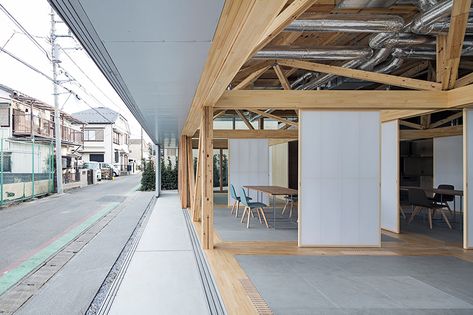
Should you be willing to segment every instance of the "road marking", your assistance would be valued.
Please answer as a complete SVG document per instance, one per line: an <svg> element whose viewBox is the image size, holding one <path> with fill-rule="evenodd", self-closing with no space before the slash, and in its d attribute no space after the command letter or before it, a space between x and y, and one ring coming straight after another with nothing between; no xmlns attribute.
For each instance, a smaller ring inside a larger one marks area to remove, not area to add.
<svg viewBox="0 0 473 315"><path fill-rule="evenodd" d="M60 250L60 249L73 240L79 235L107 214L120 205L118 202L114 202L103 208L84 219L81 223L74 227L65 234L58 238L25 261L20 264L15 268L7 272L0 276L0 296L11 287L32 271L44 263L47 259Z"/></svg>

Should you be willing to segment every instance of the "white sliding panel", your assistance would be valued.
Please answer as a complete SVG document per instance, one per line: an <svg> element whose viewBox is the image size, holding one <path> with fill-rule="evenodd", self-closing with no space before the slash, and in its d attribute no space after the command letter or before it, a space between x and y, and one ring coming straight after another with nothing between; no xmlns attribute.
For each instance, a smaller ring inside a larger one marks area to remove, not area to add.
<svg viewBox="0 0 473 315"><path fill-rule="evenodd" d="M463 136L455 136L451 137L433 138L433 172L434 186L436 187L440 184L447 184L454 185L455 189L462 190L463 188ZM460 202L460 198L456 196L456 205L459 209ZM453 203L450 204L453 210Z"/></svg>
<svg viewBox="0 0 473 315"><path fill-rule="evenodd" d="M233 184L238 195L240 195L240 189L242 186L249 185L255 186L256 185L269 185L269 140L265 139L229 139L228 143L229 149L229 184ZM250 190L250 196L256 200L256 193ZM263 202L267 203L268 199L264 197Z"/></svg>
<svg viewBox="0 0 473 315"><path fill-rule="evenodd" d="M345 246L364 247L381 245L380 212L380 119L379 112L300 111L299 136L299 171L300 175L299 200L299 246Z"/></svg>
<svg viewBox="0 0 473 315"><path fill-rule="evenodd" d="M473 209L473 110L464 109L463 116L463 136L464 172L464 208L463 206L464 214L464 224L463 228L464 232L464 239L463 241L465 249L473 249L473 215L469 214L470 210Z"/></svg>
<svg viewBox="0 0 473 315"><path fill-rule="evenodd" d="M270 151L270 165L271 163L270 181L271 185L286 187L288 187L288 143L283 143L281 144L271 145L269 149Z"/></svg>
<svg viewBox="0 0 473 315"><path fill-rule="evenodd" d="M400 233L399 202L399 127L398 120L382 123L381 128L381 212L381 228L396 233Z"/></svg>

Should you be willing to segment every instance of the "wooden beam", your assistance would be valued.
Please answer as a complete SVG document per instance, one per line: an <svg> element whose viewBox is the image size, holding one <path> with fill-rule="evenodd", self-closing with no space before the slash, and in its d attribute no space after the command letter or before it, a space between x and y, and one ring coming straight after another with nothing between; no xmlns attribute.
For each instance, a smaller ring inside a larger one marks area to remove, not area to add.
<svg viewBox="0 0 473 315"><path fill-rule="evenodd" d="M420 109L443 109L448 107L448 92L438 91L376 91L360 90L354 91L346 90L342 91L324 90L319 91L315 90L304 91L300 90L283 91L279 90L241 90L239 91L226 91L222 96L215 106L215 108L224 109L303 109L357 110Z"/></svg>
<svg viewBox="0 0 473 315"><path fill-rule="evenodd" d="M422 130L423 129L423 125L422 127L421 125L406 121L402 120L399 120L399 124L404 126L419 130Z"/></svg>
<svg viewBox="0 0 473 315"><path fill-rule="evenodd" d="M285 75L279 65L274 65L273 68L284 90L291 90L291 88L286 76Z"/></svg>
<svg viewBox="0 0 473 315"><path fill-rule="evenodd" d="M269 66L265 66L261 68L252 73L242 81L236 86L235 86L234 90L238 90L246 88L249 85L255 81L264 73L271 67Z"/></svg>
<svg viewBox="0 0 473 315"><path fill-rule="evenodd" d="M444 137L462 135L463 133L463 126L459 125L460 126L445 127L432 129L416 130L400 130L400 140L412 140Z"/></svg>
<svg viewBox="0 0 473 315"><path fill-rule="evenodd" d="M428 129L430 126L431 116L429 112L428 114L424 115L423 114L420 118L422 127L424 128L422 129Z"/></svg>
<svg viewBox="0 0 473 315"><path fill-rule="evenodd" d="M248 120L243 114L243 113L238 110L235 110L235 111L240 118L250 130L254 130L254 128L250 122Z"/></svg>
<svg viewBox="0 0 473 315"><path fill-rule="evenodd" d="M227 0L224 5L204 68L190 109L182 133L188 136L193 136L199 125L200 110L205 106L213 106L227 88L232 80L252 53L254 48L260 40L261 36L279 13L288 0L245 0L233 1Z"/></svg>
<svg viewBox="0 0 473 315"><path fill-rule="evenodd" d="M199 136L198 143L198 151L197 160L196 173L194 193L193 200L193 205L192 212L193 222L201 222L202 200L202 168L201 164L202 160L202 145L201 136Z"/></svg>
<svg viewBox="0 0 473 315"><path fill-rule="evenodd" d="M179 173L178 171L179 183L179 188L181 199L181 205L182 209L187 208L189 204L188 199L189 195L188 186L187 158L187 140L186 136L181 136L179 144L179 157L178 161L179 167L178 165Z"/></svg>
<svg viewBox="0 0 473 315"><path fill-rule="evenodd" d="M325 73L351 78L390 85L395 86L418 90L435 91L441 89L441 84L438 83L415 79L367 71L328 65L298 60L278 60L278 64L285 66L303 69L310 71Z"/></svg>
<svg viewBox="0 0 473 315"><path fill-rule="evenodd" d="M431 128L436 128L441 126L456 119L458 119L462 117L463 115L463 111L460 111L443 119L431 124L430 127Z"/></svg>
<svg viewBox="0 0 473 315"><path fill-rule="evenodd" d="M285 119L278 116L255 109L253 109L249 110L261 116L275 120L285 124L293 126L298 127L298 123L296 122Z"/></svg>
<svg viewBox="0 0 473 315"><path fill-rule="evenodd" d="M228 140L226 139L213 139L213 145L214 149L228 149ZM198 144L199 139L193 139L193 148L195 149L199 147Z"/></svg>
<svg viewBox="0 0 473 315"><path fill-rule="evenodd" d="M219 113L214 114L213 118L214 120L219 117L225 114L226 112L226 110L222 110L218 112Z"/></svg>
<svg viewBox="0 0 473 315"><path fill-rule="evenodd" d="M470 84L473 83L473 73L471 73L469 74L464 76L456 81L455 86L455 88L462 87Z"/></svg>
<svg viewBox="0 0 473 315"><path fill-rule="evenodd" d="M381 113L381 121L384 122L401 119L404 118L409 118L419 116L425 114L435 112L431 110L382 110Z"/></svg>
<svg viewBox="0 0 473 315"><path fill-rule="evenodd" d="M454 0L452 10L450 21L450 28L447 37L445 56L445 71L443 72L442 85L443 89L450 89L454 88L458 76L458 72L462 51L466 28L468 22L470 7L471 9L471 0Z"/></svg>
<svg viewBox="0 0 473 315"><path fill-rule="evenodd" d="M263 35L253 49L253 54L265 47L265 46L281 32L292 22L296 19L315 3L318 1L316 0L294 0L288 7L277 16L265 31Z"/></svg>
<svg viewBox="0 0 473 315"><path fill-rule="evenodd" d="M202 195L202 231L201 244L203 249L213 249L213 239L214 235L213 230L213 215L214 211L213 206L213 147L212 143L213 135L213 123L212 116L213 112L211 107L206 106L203 110L201 127L202 153L202 159L201 163L202 171L201 179Z"/></svg>
<svg viewBox="0 0 473 315"><path fill-rule="evenodd" d="M459 107L457 108L465 107L473 105L473 85L467 85L462 87L453 89L447 92L448 98L448 105L450 108Z"/></svg>
<svg viewBox="0 0 473 315"><path fill-rule="evenodd" d="M297 139L298 135L298 129L282 130L280 129L276 130L265 129L267 130L214 130L214 139Z"/></svg>
<svg viewBox="0 0 473 315"><path fill-rule="evenodd" d="M444 78L444 74L446 69L446 53L447 39L447 35L442 34L438 34L436 40L436 81L440 83L441 83Z"/></svg>
<svg viewBox="0 0 473 315"><path fill-rule="evenodd" d="M187 167L188 179L187 184L188 186L189 196L188 206L191 210L193 207L193 201L195 185L194 166L193 152L192 143L192 137L186 137L187 139L187 156L186 154L187 160Z"/></svg>

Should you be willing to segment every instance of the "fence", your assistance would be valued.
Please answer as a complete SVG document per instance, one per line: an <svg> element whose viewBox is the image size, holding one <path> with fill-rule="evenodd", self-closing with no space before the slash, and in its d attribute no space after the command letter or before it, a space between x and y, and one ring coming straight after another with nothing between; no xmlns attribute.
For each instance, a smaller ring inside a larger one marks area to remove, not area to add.
<svg viewBox="0 0 473 315"><path fill-rule="evenodd" d="M34 140L17 141L9 139L0 138L0 206L10 202L34 198L54 191L54 149L52 143L40 142L34 142Z"/></svg>

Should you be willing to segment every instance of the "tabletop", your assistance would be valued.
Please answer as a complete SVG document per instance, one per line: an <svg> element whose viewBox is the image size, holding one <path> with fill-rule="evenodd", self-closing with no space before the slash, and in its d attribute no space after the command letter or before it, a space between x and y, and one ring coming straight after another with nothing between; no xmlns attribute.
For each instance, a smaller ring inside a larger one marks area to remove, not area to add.
<svg viewBox="0 0 473 315"><path fill-rule="evenodd" d="M431 192L446 195L450 195L463 196L463 190L455 190L443 189L423 187L411 186L401 186L400 188L401 190L416 189L421 189L427 192Z"/></svg>
<svg viewBox="0 0 473 315"><path fill-rule="evenodd" d="M279 195L291 195L293 196L298 195L298 190L280 186L242 186L245 188L269 194L274 196Z"/></svg>

